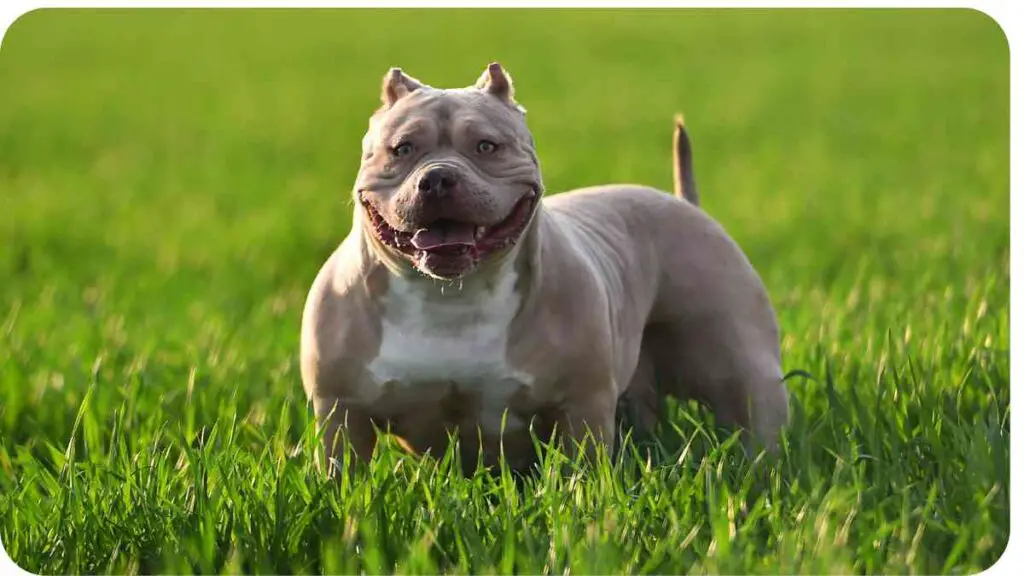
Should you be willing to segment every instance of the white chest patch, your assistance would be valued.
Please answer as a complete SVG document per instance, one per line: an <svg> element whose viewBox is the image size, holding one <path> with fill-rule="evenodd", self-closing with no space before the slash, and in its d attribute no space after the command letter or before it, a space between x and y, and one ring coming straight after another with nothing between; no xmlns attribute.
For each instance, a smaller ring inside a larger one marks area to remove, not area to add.
<svg viewBox="0 0 1024 576"><path fill-rule="evenodd" d="M514 370L507 364L507 348L510 325L521 300L515 290L516 274L510 268L488 289L462 289L456 284L437 284L418 278L411 280L392 276L383 299L382 338L378 355L367 368L380 386L390 381L403 386L436 385L440 382L454 382L462 390L479 394L481 411L479 418L481 426L489 430L498 430L509 399L522 385L532 385L532 376ZM510 415L505 428L519 427L522 423Z"/></svg>

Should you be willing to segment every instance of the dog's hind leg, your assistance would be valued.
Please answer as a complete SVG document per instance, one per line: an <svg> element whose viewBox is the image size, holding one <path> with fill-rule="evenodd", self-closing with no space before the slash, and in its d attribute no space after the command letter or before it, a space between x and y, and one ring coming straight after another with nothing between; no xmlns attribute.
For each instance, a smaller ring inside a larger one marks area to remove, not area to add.
<svg viewBox="0 0 1024 576"><path fill-rule="evenodd" d="M660 400L657 388L654 359L648 347L642 345L640 351L636 367L628 387L619 400L618 408L620 420L637 431L646 434L653 433L659 417L659 404Z"/></svg>
<svg viewBox="0 0 1024 576"><path fill-rule="evenodd" d="M789 417L788 397L774 345L753 340L747 342L720 324L697 331L677 326L661 326L657 332L658 338L649 342L661 391L681 399L694 399L708 406L714 415L716 424L741 427L744 431L744 442L750 447L761 445L771 450L777 446L779 434Z"/></svg>

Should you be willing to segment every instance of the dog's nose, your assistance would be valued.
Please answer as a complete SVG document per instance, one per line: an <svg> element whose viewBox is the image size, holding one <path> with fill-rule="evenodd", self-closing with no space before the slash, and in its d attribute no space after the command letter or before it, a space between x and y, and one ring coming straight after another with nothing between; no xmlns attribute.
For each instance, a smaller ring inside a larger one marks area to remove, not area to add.
<svg viewBox="0 0 1024 576"><path fill-rule="evenodd" d="M452 169L442 166L436 166L427 170L419 179L417 186L419 192L427 196L441 197L448 193L455 185L457 180L455 173Z"/></svg>

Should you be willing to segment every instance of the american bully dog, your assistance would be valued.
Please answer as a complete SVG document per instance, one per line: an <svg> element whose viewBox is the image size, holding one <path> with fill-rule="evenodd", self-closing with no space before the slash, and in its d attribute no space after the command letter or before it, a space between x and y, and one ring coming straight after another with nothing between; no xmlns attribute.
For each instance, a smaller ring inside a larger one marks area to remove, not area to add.
<svg viewBox="0 0 1024 576"><path fill-rule="evenodd" d="M383 79L381 106L370 119L353 196L355 206L351 231L317 274L304 309L301 338L301 372L306 394L311 398L329 457L341 455L339 439L344 435L359 458L371 456L380 430L398 435L409 451L443 453L452 434L458 436L467 465L494 464L502 453L512 468L528 467L536 457L529 430L545 439L556 431L566 449L613 444L618 404L640 408L640 425L651 423L652 406L663 393L707 403L720 424L742 427L746 440L771 448L788 418L787 393L782 380L777 322L765 288L742 251L723 229L697 206L689 140L680 120L674 136L675 196L637 184L588 187L542 199L544 188L534 143L508 74L495 62L471 88L435 89L394 68Z"/></svg>

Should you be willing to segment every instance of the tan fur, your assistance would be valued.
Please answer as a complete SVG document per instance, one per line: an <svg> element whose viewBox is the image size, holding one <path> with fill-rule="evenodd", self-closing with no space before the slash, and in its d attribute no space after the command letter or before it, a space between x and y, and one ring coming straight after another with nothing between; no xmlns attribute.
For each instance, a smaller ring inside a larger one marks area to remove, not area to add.
<svg viewBox="0 0 1024 576"><path fill-rule="evenodd" d="M302 317L302 380L324 430L330 456L336 433L344 431L359 457L371 455L376 439L373 426L394 431L415 452L444 451L449 432L460 437L465 465L473 467L480 447L486 464L494 464L502 452L513 467L527 467L535 456L528 429L545 436L555 429L578 441L588 433L611 446L617 405L621 399L647 413L641 422L649 423L655 391L706 402L720 422L744 427L754 438L772 447L788 417L787 394L781 379L779 337L775 316L762 282L738 246L715 221L690 202L643 186L617 185L583 189L546 198L536 206L531 221L515 245L452 281L437 280L376 240L367 223L365 209L357 202L351 233L317 274ZM532 142L507 78L497 77L498 95L488 92L501 68L486 71L479 87L450 91L419 88L389 103L395 91L385 80L383 109L376 114L364 143L364 160L354 193L370 194L382 213L402 227L401 204L413 196L408 184L427 162L445 161L466 171L467 186L454 210L480 211L482 221L498 221L522 193L523 182L541 182ZM397 173L373 153L389 126L419 124L419 137L429 139L454 125L453 145L434 144L424 160ZM515 149L497 165L474 162L458 149L460 120L484 120ZM394 329L422 335L423 349L410 346L409 367L431 361L431 353L448 355L423 378L402 370L406 358L391 351L397 381L385 381L372 369L386 339L401 336ZM474 314L458 303L480 301L496 307L513 306L512 313ZM464 334L478 338L477 351L462 358L450 340ZM391 71L392 84L413 85ZM500 290L513 281L514 291L506 297ZM676 135L676 165L679 161L680 123ZM430 329L423 322L456 323ZM503 432L494 425L503 419L509 425ZM448 117L437 117L442 101ZM491 344L499 328L508 332ZM503 356L492 347L502 343Z"/></svg>

